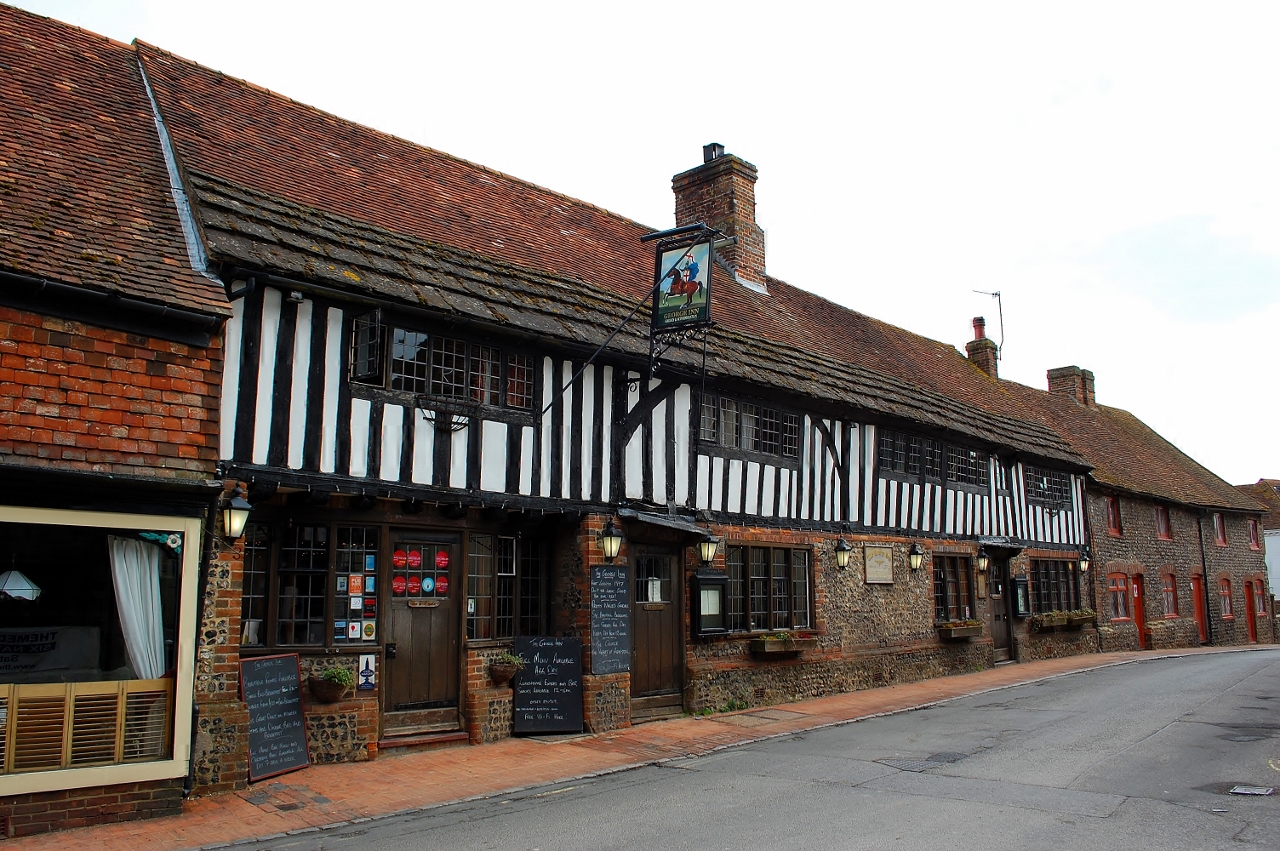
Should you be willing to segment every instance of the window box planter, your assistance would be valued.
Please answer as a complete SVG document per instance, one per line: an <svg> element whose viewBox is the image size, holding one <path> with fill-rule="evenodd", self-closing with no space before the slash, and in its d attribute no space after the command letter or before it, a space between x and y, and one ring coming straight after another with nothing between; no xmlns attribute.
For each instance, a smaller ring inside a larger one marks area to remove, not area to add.
<svg viewBox="0 0 1280 851"><path fill-rule="evenodd" d="M953 640L967 639L981 636L983 627L979 624L966 624L962 623L950 624L936 624L936 626L939 636L944 639Z"/></svg>
<svg viewBox="0 0 1280 851"><path fill-rule="evenodd" d="M749 650L753 655L778 658L797 655L802 651L815 649L818 645L818 639L813 637L789 638L762 638L752 639L749 643Z"/></svg>
<svg viewBox="0 0 1280 851"><path fill-rule="evenodd" d="M1069 628L1078 629L1088 624L1093 623L1095 619L1095 615L1091 614L1071 614L1066 616L1066 626Z"/></svg>
<svg viewBox="0 0 1280 851"><path fill-rule="evenodd" d="M1029 616L1027 620L1027 625L1030 632L1043 632L1054 628L1066 626L1068 621L1068 615L1063 612L1051 612Z"/></svg>

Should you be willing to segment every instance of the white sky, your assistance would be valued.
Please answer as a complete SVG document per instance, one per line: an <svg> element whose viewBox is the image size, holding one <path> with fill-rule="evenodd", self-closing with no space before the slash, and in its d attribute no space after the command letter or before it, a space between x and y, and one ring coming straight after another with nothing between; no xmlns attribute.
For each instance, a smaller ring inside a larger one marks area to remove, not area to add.
<svg viewBox="0 0 1280 851"><path fill-rule="evenodd" d="M447 2L128 2L124 0L20 0L15 4L126 42L136 38L342 116L572 195L659 228L674 224L670 176L701 163L701 145L714 140L760 168L757 218L768 234L768 273L865 313L961 348L972 336L971 317L985 314L989 336L1000 339L996 302L974 290L1003 293L1005 342L1000 375L1043 388L1047 368L1075 364L1095 371L1099 402L1129 410L1234 485L1280 475L1280 87L1280 4L1185 3L933 4Z"/></svg>

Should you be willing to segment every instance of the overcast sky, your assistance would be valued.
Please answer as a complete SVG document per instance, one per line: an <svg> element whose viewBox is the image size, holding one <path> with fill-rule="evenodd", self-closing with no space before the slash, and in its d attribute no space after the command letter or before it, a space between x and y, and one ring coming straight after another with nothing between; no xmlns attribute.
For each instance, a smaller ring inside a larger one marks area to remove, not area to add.
<svg viewBox="0 0 1280 851"><path fill-rule="evenodd" d="M975 315L986 315L989 336L1001 340L997 301L977 291L1002 293L1004 313L1002 376L1044 389L1046 369L1075 364L1095 371L1098 402L1127 409L1234 485L1280 472L1280 4L1071 2L1062 4L742 3L241 2L18 0L17 5L127 42L135 38L342 116L577 197L660 229L674 224L670 176L701 163L701 145L714 140L760 168L757 217L768 237L768 273L865 313L964 349Z"/></svg>

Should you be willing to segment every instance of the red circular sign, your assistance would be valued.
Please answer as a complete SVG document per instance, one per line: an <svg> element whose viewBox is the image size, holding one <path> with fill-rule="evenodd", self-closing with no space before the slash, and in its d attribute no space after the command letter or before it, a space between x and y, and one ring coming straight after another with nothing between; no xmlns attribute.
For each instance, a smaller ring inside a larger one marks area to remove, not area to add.
<svg viewBox="0 0 1280 851"><path fill-rule="evenodd" d="M422 555L420 550L410 550L407 557L409 567L416 569L420 567L422 562Z"/></svg>
<svg viewBox="0 0 1280 851"><path fill-rule="evenodd" d="M405 592L408 585L404 576L397 575L392 578L392 589L394 594L399 595L403 595Z"/></svg>
<svg viewBox="0 0 1280 851"><path fill-rule="evenodd" d="M406 553L402 550L397 549L393 554L392 562L394 567L399 568L405 567L408 559Z"/></svg>
<svg viewBox="0 0 1280 851"><path fill-rule="evenodd" d="M437 551L435 558L435 564L437 568L442 570L447 568L449 565L449 556L448 551Z"/></svg>
<svg viewBox="0 0 1280 851"><path fill-rule="evenodd" d="M435 590L438 595L446 595L448 591L449 583L447 575L438 576L435 582Z"/></svg>
<svg viewBox="0 0 1280 851"><path fill-rule="evenodd" d="M421 591L421 578L414 576L408 578L408 593L412 595L418 595Z"/></svg>

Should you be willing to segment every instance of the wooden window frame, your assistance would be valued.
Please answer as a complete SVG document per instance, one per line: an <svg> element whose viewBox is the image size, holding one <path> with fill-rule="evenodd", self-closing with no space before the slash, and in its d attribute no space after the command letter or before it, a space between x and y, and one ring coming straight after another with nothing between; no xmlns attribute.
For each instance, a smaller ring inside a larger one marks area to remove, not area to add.
<svg viewBox="0 0 1280 851"><path fill-rule="evenodd" d="M1214 512L1212 516L1213 520L1215 546L1224 547L1228 546L1225 518L1221 512Z"/></svg>
<svg viewBox="0 0 1280 851"><path fill-rule="evenodd" d="M1232 584L1230 578L1223 577L1219 579L1219 587L1218 591L1220 606L1220 615L1223 620L1233 620L1235 619L1232 595Z"/></svg>
<svg viewBox="0 0 1280 851"><path fill-rule="evenodd" d="M522 535L513 536L474 532L468 535L467 570L466 635L468 643L508 642L517 637L546 634L548 620L547 591L549 561L545 544L541 539ZM491 552L486 563L482 550L485 538L490 541Z"/></svg>
<svg viewBox="0 0 1280 851"><path fill-rule="evenodd" d="M1131 585L1128 575L1123 573L1110 573L1107 578L1107 586L1110 608L1110 621L1115 622L1129 622L1133 620L1132 613L1132 603L1129 597ZM1117 606L1117 601L1122 601L1122 606Z"/></svg>
<svg viewBox="0 0 1280 851"><path fill-rule="evenodd" d="M1164 617L1171 619L1180 617L1177 587L1177 578L1175 573L1163 573L1162 578L1162 594L1164 606Z"/></svg>
<svg viewBox="0 0 1280 851"><path fill-rule="evenodd" d="M1081 595L1075 561L1064 559L1032 559L1030 567L1032 586L1032 611L1036 614L1042 614L1054 611L1075 611L1081 609Z"/></svg>
<svg viewBox="0 0 1280 851"><path fill-rule="evenodd" d="M1106 524L1108 536L1117 537L1123 537L1123 523L1120 500L1118 496L1112 495L1107 495L1104 497L1106 513Z"/></svg>
<svg viewBox="0 0 1280 851"><path fill-rule="evenodd" d="M1026 464L1023 468L1023 476L1026 489L1026 497L1028 502L1052 508L1062 508L1071 504L1071 476L1067 472Z"/></svg>
<svg viewBox="0 0 1280 851"><path fill-rule="evenodd" d="M933 557L933 576L935 609L934 618L935 624L969 620L976 616L976 598L972 560L966 555L935 553Z"/></svg>
<svg viewBox="0 0 1280 851"><path fill-rule="evenodd" d="M725 624L727 632L741 634L813 630L813 561L810 549L783 545L765 545L741 542L726 546L726 571L728 575L725 602ZM785 602L786 610L779 609L779 605ZM797 565L802 562L802 568L797 571Z"/></svg>
<svg viewBox="0 0 1280 851"><path fill-rule="evenodd" d="M700 443L739 451L754 456L783 459L788 462L798 462L800 453L800 415L738 398L706 393L699 402L698 439Z"/></svg>
<svg viewBox="0 0 1280 851"><path fill-rule="evenodd" d="M1171 518L1168 506L1158 504L1154 506L1156 534L1158 539L1163 540L1172 540L1173 538Z"/></svg>
<svg viewBox="0 0 1280 851"><path fill-rule="evenodd" d="M1258 520L1255 518L1247 518L1247 524L1249 547L1253 550L1257 550L1261 549L1261 543L1259 535Z"/></svg>

